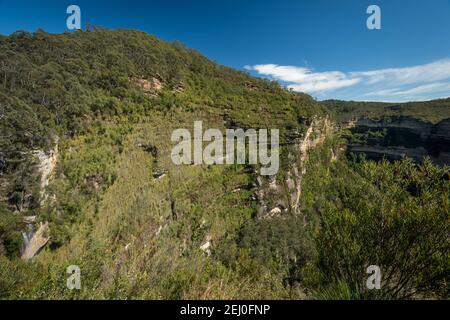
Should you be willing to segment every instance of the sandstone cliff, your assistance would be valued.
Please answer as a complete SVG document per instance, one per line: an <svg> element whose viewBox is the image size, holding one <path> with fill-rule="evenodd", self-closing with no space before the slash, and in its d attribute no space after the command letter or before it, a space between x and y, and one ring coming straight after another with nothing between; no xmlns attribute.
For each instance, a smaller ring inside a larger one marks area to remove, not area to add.
<svg viewBox="0 0 450 320"><path fill-rule="evenodd" d="M409 157L416 161L421 161L425 156L429 156L436 164L450 164L450 119L446 119L436 124L432 124L421 120L409 117L397 117L378 121L367 119L360 119L353 124L351 131L354 136L364 136L363 141L351 140L348 147L348 152L361 153L365 153L369 158L376 159L380 159L384 157L390 160L398 160L405 156Z"/></svg>
<svg viewBox="0 0 450 320"><path fill-rule="evenodd" d="M300 198L302 190L302 178L306 171L306 163L308 159L308 151L323 143L328 135L334 131L332 123L328 117L322 118L314 118L309 125L305 133L297 138L293 139L291 144L287 146L288 151L287 160L287 170L283 176L278 175L269 177L258 176L256 183L257 189L256 196L259 205L258 218L263 219L268 219L279 215L288 211L295 214L300 212Z"/></svg>

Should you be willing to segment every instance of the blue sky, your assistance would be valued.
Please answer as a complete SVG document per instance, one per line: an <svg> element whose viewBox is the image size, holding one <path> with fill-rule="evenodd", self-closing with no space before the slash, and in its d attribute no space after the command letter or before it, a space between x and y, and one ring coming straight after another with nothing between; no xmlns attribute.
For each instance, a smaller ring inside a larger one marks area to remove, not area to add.
<svg viewBox="0 0 450 320"><path fill-rule="evenodd" d="M105 27L139 29L169 41L178 40L200 51L209 58L222 64L249 72L253 75L274 79L295 90L308 92L318 99L334 98L359 100L392 101L424 100L450 96L450 0L293 0L289 1L241 0L192 0L188 1L150 0L105 1L55 0L42 1L0 0L0 34L9 34L17 30L35 31L38 27L53 33L66 32L66 7L72 3L80 6L83 27L86 22ZM369 30L366 26L367 15L366 10L371 3L381 7L381 30Z"/></svg>

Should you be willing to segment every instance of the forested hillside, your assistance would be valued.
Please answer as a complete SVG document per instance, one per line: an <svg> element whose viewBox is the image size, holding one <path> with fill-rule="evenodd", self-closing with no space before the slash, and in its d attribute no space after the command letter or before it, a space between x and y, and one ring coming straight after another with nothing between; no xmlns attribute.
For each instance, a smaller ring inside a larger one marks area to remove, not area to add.
<svg viewBox="0 0 450 320"><path fill-rule="evenodd" d="M337 121L344 122L354 120L358 118L369 118L375 120L379 120L389 118L410 117L434 124L446 119L450 118L450 98L442 99L418 102L398 103L376 102L343 101L337 100L325 100L320 103L336 116Z"/></svg>
<svg viewBox="0 0 450 320"><path fill-rule="evenodd" d="M40 31L33 33L17 32L0 40L0 298L99 299L217 299L326 298L353 299L448 298L450 213L449 167L433 165L429 159L418 165L407 159L395 162L374 162L363 157L345 156L346 144L339 127L330 121L330 112L307 95L288 91L277 84L217 64L179 43L168 43L139 31L93 29L55 35ZM205 128L279 129L281 136L281 166L276 176L260 177L257 165L175 165L171 160L171 133L177 128L191 128L196 120L202 120ZM383 290L368 290L365 285L368 265L379 265L383 273ZM66 285L66 268L71 265L79 265L82 275L81 290L70 290Z"/></svg>
<svg viewBox="0 0 450 320"><path fill-rule="evenodd" d="M417 162L421 162L427 157L431 158L434 163L441 165L450 165L450 98L420 102L394 103L361 102L329 100L320 103L329 110L338 124L348 130L345 134L349 145L348 152L362 153L373 159L378 160L384 158L391 160L398 160L406 156Z"/></svg>

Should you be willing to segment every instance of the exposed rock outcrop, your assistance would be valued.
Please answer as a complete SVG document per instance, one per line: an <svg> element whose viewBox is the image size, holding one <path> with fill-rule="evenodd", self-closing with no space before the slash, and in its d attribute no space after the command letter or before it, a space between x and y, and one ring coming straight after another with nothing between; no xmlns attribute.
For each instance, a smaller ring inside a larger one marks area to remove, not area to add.
<svg viewBox="0 0 450 320"><path fill-rule="evenodd" d="M306 171L306 163L308 159L308 151L316 147L320 144L323 143L327 136L329 134L334 130L329 117L318 119L314 119L306 132L304 137L298 146L298 152L296 165L292 166L287 175L287 185L290 195L290 207L293 212L298 212L300 203L301 190L302 184L302 178Z"/></svg>
<svg viewBox="0 0 450 320"><path fill-rule="evenodd" d="M23 233L24 247L21 257L24 260L29 260L35 256L47 243L50 239L49 235L49 227L48 222L43 223L41 222L36 232L33 232L33 225L36 220L36 216L23 216L23 222L27 227ZM41 204L48 198L48 194L46 193L46 189L55 170L57 163L59 154L58 151L58 143L52 150L45 152L41 150L35 150L31 152L37 158L37 169L40 175L40 190Z"/></svg>
<svg viewBox="0 0 450 320"><path fill-rule="evenodd" d="M22 260L29 260L35 256L47 243L50 239L49 235L49 229L48 222L42 223L41 221L39 228L32 236L30 240L26 235L24 238L24 244L25 248L21 256Z"/></svg>
<svg viewBox="0 0 450 320"><path fill-rule="evenodd" d="M280 177L274 176L266 177L258 176L255 184L257 191L255 195L259 205L258 218L263 219L269 219L281 215L289 210L293 213L298 213L300 209L300 202L302 178L306 171L306 163L308 159L308 151L323 143L328 135L333 132L334 128L329 118L324 116L324 118L314 119L309 126L304 134L298 137L294 138L288 148L288 168L284 181L280 181Z"/></svg>
<svg viewBox="0 0 450 320"><path fill-rule="evenodd" d="M31 224L35 222L36 218L36 216L24 216L23 218L23 222L26 224Z"/></svg>
<svg viewBox="0 0 450 320"><path fill-rule="evenodd" d="M176 93L181 93L185 91L185 86L184 82L181 81L174 85L172 91Z"/></svg>
<svg viewBox="0 0 450 320"><path fill-rule="evenodd" d="M45 193L45 189L49 184L50 179L56 167L59 154L58 153L58 145L56 144L54 149L50 150L49 152L45 152L41 150L34 150L33 153L36 158L37 158L38 162L37 169L41 176L40 183L40 191L42 202L47 198L47 194Z"/></svg>
<svg viewBox="0 0 450 320"><path fill-rule="evenodd" d="M436 164L450 164L450 119L446 119L434 125L430 123L417 119L409 117L397 117L378 121L367 119L360 119L356 122L351 130L353 134L367 135L366 141L361 142L350 141L347 151L355 153L365 153L369 158L378 160L384 158L391 160L398 160L405 156L412 158L415 161L421 161L425 156L429 156Z"/></svg>
<svg viewBox="0 0 450 320"><path fill-rule="evenodd" d="M201 244L199 248L208 256L212 255L211 254L211 238L208 234L205 239L203 243Z"/></svg>
<svg viewBox="0 0 450 320"><path fill-rule="evenodd" d="M130 81L136 85L141 89L149 96L156 96L158 91L162 89L163 85L160 76L156 76L149 79L148 79L136 77L130 77Z"/></svg>
<svg viewBox="0 0 450 320"><path fill-rule="evenodd" d="M152 174L153 178L157 179L158 180L162 179L168 172L167 170L155 170Z"/></svg>

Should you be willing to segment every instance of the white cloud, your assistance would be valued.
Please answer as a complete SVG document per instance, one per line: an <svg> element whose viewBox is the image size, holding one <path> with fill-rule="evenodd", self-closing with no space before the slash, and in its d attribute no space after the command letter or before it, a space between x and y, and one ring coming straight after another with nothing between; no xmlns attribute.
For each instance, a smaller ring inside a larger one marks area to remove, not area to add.
<svg viewBox="0 0 450 320"><path fill-rule="evenodd" d="M450 58L422 65L399 68L390 68L375 70L351 72L334 71L316 72L309 68L292 66L285 66L274 64L263 64L245 67L248 71L253 71L262 76L277 80L296 91L300 91L318 95L329 98L344 98L351 99L356 97L375 96L382 97L386 100L393 98L397 100L410 100L422 98L434 98L438 94L450 89Z"/></svg>
<svg viewBox="0 0 450 320"><path fill-rule="evenodd" d="M365 94L368 96L384 96L388 95L392 96L411 95L425 94L431 91L438 92L442 92L446 91L446 92L450 93L450 83L441 82L437 83L422 85L405 90L398 89L391 89L383 90L372 92Z"/></svg>
<svg viewBox="0 0 450 320"><path fill-rule="evenodd" d="M291 66L282 66L274 64L264 64L262 65L256 65L252 67L246 66L246 70L253 70L262 75L270 77L288 83L288 87L298 91L313 92L322 91L351 86L359 82L358 78L349 79L345 73L337 71L323 72L314 72L308 68Z"/></svg>
<svg viewBox="0 0 450 320"><path fill-rule="evenodd" d="M359 79L329 79L322 81L310 82L302 84L294 84L287 86L295 91L310 92L317 92L337 89L340 88L352 86L360 81Z"/></svg>
<svg viewBox="0 0 450 320"><path fill-rule="evenodd" d="M394 81L399 84L409 84L423 82L437 81L450 78L450 59L442 59L428 64L401 68L393 68L359 72L353 72L349 74L352 77L366 77L369 81L369 83L375 83L385 81Z"/></svg>

